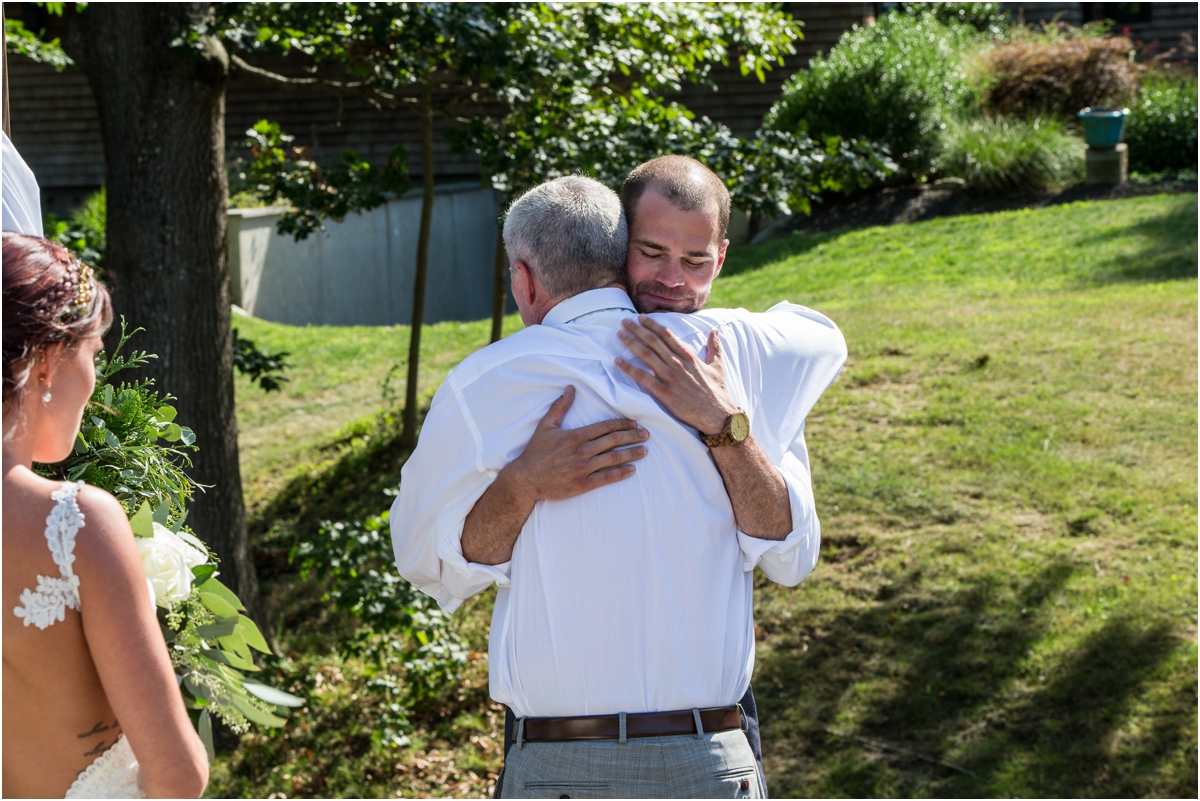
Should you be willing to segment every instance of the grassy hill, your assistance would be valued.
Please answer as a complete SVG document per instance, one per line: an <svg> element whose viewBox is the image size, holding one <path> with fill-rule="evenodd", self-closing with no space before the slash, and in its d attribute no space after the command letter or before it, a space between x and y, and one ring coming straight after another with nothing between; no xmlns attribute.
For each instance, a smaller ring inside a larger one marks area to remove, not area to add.
<svg viewBox="0 0 1200 801"><path fill-rule="evenodd" d="M1192 194L1071 205L821 235L794 235L733 252L710 303L762 310L784 298L818 308L839 323L849 343L850 362L810 417L807 430L823 533L822 564L799 588L757 583L758 662L755 681L764 733L765 766L774 796L1065 795L1192 795L1196 786L1197 199ZM473 653L465 687L415 719L410 745L389 749L353 732L369 722L372 674L355 660L322 651L321 627L334 625L311 583L301 583L279 555L323 518L352 518L386 509L404 454L393 445L394 425L378 413L402 396L407 328L302 328L238 319L240 332L263 346L292 351L292 380L281 394L265 395L243 382L238 389L243 472L270 596L279 610L291 671L313 699L285 735L251 735L214 770L213 794L361 795L479 795L499 763L496 709L485 700L486 656ZM487 323L433 325L423 339L423 396L427 399L454 363L486 342ZM489 595L466 605L458 624L477 652L485 652Z"/></svg>

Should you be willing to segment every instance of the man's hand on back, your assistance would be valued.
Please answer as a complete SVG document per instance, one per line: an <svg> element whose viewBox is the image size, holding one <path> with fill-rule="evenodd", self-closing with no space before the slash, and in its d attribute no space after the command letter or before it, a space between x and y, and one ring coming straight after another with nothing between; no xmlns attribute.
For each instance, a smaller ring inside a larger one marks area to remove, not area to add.
<svg viewBox="0 0 1200 801"><path fill-rule="evenodd" d="M633 462L645 457L646 448L638 444L648 439L649 433L630 419L613 419L570 430L562 429L563 420L574 399L575 389L569 386L538 424L533 436L521 454L503 469L466 518L461 542L463 555L470 562L494 565L508 561L524 523L538 500L564 500L631 476L636 471Z"/></svg>
<svg viewBox="0 0 1200 801"><path fill-rule="evenodd" d="M715 435L721 432L728 417L737 410L726 390L724 366L718 333L715 329L709 334L707 361L702 361L682 344L674 334L644 314L639 317L640 326L626 319L618 336L648 367L649 371L641 369L622 359L617 359L617 366L657 400L678 420L706 434Z"/></svg>
<svg viewBox="0 0 1200 801"><path fill-rule="evenodd" d="M724 365L718 332L714 330L709 333L707 360L702 360L684 346L674 334L643 314L638 325L629 320L623 321L624 330L617 332L621 339L650 370L643 370L618 357L617 366L682 422L710 435L719 434L731 414L737 410L726 390ZM782 476L751 435L743 443L710 449L713 460L723 480L739 528L748 535L762 539L783 540L793 529L789 492Z"/></svg>

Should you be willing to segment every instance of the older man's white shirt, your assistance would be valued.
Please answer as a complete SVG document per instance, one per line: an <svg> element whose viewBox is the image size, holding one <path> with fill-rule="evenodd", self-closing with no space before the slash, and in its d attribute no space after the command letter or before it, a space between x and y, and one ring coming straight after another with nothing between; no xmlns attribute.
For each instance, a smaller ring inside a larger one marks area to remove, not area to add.
<svg viewBox="0 0 1200 801"><path fill-rule="evenodd" d="M754 659L752 576L755 565L780 584L795 585L813 569L820 546L804 433L804 418L839 371L847 355L843 336L826 316L785 302L762 315L731 309L653 316L703 358L710 329L719 327L731 399L748 412L753 435L788 484L794 530L781 542L751 537L738 530L722 479L695 430L680 423L615 367L617 356L639 363L616 336L621 320L636 315L625 291L611 288L584 292L557 305L544 320L470 356L451 372L435 397L417 448L403 469L401 488L390 515L398 571L450 612L494 582L499 586L489 638L491 697L512 707L517 716L567 716L714 707L737 703L749 685ZM464 519L500 470L522 452L543 414L570 383L577 393L563 426L569 429L625 415L649 430L648 453L631 478L565 501L539 502L517 540L510 563L493 566L470 563L461 554Z"/></svg>

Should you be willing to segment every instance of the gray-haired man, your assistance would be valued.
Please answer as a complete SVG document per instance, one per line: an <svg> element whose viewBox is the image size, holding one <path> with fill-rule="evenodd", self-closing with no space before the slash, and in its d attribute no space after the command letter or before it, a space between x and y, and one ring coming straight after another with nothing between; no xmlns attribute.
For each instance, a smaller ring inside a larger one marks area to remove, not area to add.
<svg viewBox="0 0 1200 801"><path fill-rule="evenodd" d="M816 312L784 304L763 315L728 310L656 315L659 341L617 338L622 324L637 315L624 288L627 230L618 197L596 182L576 177L545 183L515 202L505 223L505 242L513 264L513 287L526 329L471 356L452 372L436 396L391 514L399 572L450 610L494 582L499 585L489 647L492 696L518 715L516 742L504 768L504 797L758 797L762 788L735 702L746 692L753 666L752 573L755 565L782 584L796 584L812 569L820 542L803 435L804 418L845 361L845 343L834 325ZM605 458L610 465L585 495L537 498L515 531L503 519L515 499L489 491L509 465L526 456L536 431L545 428L545 399L562 393L574 386L573 401L559 425L578 441L579 459ZM779 471L787 496L792 527L782 535L757 536L742 529L715 459L748 443ZM687 427L637 384L669 361L692 370L703 364L733 408L717 431ZM616 428L614 416L638 421L638 428ZM600 420L610 431L596 438L589 428Z"/></svg>

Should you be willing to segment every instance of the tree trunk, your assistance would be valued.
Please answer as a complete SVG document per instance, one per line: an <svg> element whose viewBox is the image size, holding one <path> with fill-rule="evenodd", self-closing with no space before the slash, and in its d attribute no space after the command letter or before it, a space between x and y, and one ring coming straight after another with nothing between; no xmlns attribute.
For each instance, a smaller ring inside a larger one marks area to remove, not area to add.
<svg viewBox="0 0 1200 801"><path fill-rule="evenodd" d="M415 447L417 436L417 407L420 341L422 328L432 211L435 203L433 153L433 111L431 87L427 83L423 88L421 108L422 124L423 196L418 241L411 324L411 331L401 445L410 449Z"/></svg>
<svg viewBox="0 0 1200 801"><path fill-rule="evenodd" d="M492 326L490 343L495 343L501 339L507 296L507 290L505 278L507 263L502 233L503 229L502 221L498 222L497 237L495 249Z"/></svg>
<svg viewBox="0 0 1200 801"><path fill-rule="evenodd" d="M272 635L261 612L257 580L248 540L240 476L233 382L229 279L226 257L226 174L224 164L224 98L229 68L228 55L214 36L188 41L188 31L207 14L208 3L95 3L71 18L64 47L85 73L96 100L105 155L108 214L106 264L116 309L133 326L146 328L132 344L159 357L139 372L155 380L156 390L177 396L178 421L194 429L199 447L191 474L205 489L196 493L187 522L220 556L221 579L236 592L268 637Z"/></svg>

